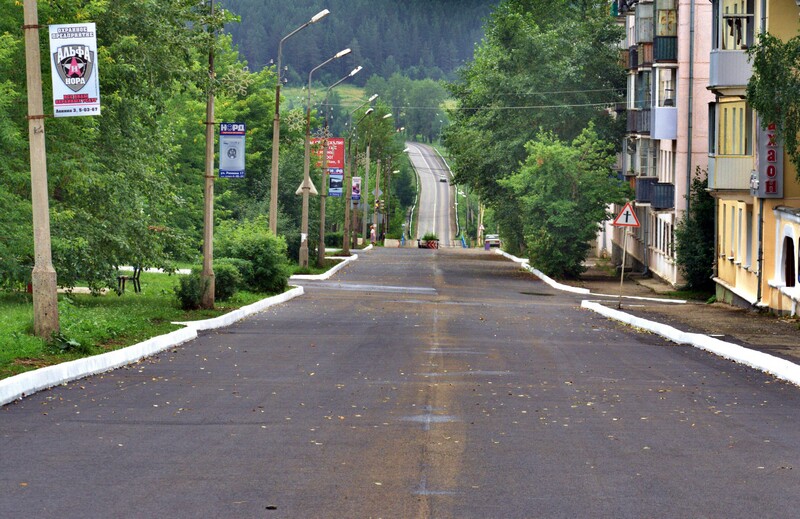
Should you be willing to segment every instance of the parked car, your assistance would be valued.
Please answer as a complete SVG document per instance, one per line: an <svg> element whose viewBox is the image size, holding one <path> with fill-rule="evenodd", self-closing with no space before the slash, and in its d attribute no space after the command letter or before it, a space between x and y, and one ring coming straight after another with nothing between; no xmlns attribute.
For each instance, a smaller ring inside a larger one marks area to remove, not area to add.
<svg viewBox="0 0 800 519"><path fill-rule="evenodd" d="M500 247L501 243L500 238L498 234L487 234L485 238L485 243L490 245L488 246L492 247Z"/></svg>
<svg viewBox="0 0 800 519"><path fill-rule="evenodd" d="M440 176L439 178L439 182L447 183L447 178L444 176Z"/></svg>

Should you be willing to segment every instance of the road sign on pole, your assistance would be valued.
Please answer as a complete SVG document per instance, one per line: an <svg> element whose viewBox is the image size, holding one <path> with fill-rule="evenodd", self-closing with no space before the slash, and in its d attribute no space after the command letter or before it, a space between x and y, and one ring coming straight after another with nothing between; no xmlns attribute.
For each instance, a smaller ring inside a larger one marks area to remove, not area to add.
<svg viewBox="0 0 800 519"><path fill-rule="evenodd" d="M635 212L632 207L630 202L628 202L614 220L612 225L620 227L639 227L640 225L637 217Z"/></svg>

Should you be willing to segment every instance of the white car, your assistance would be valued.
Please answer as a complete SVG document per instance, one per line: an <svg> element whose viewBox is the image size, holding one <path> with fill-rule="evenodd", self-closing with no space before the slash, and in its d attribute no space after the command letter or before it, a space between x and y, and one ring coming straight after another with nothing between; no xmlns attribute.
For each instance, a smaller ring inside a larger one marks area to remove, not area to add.
<svg viewBox="0 0 800 519"><path fill-rule="evenodd" d="M485 243L490 245L488 246L492 247L500 247L501 243L500 238L498 234L487 234L485 238Z"/></svg>

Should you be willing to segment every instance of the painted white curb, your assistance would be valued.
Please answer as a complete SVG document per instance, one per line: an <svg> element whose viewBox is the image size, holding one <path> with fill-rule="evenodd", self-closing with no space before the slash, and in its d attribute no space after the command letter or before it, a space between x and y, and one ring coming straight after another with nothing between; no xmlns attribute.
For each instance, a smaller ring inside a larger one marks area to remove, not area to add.
<svg viewBox="0 0 800 519"><path fill-rule="evenodd" d="M342 261L335 266L324 273L315 275L305 274L297 274L290 277L290 280L326 280L345 266L350 263L357 260L359 255L354 254L348 257L331 257L331 259L342 259ZM364 251L371 250L372 244L364 249Z"/></svg>
<svg viewBox="0 0 800 519"><path fill-rule="evenodd" d="M184 322L185 328L152 338L137 344L107 353L54 365L23 373L0 381L0 406L42 390L92 375L112 370L125 365L131 364L165 350L196 338L198 330L204 330L226 326L273 305L285 302L304 293L303 287L296 287L286 292L267 298L219 317L201 321Z"/></svg>
<svg viewBox="0 0 800 519"><path fill-rule="evenodd" d="M527 259L518 258L499 249L495 249L497 253L521 265L522 267L531 272L547 284L556 289L569 292L581 294L590 294L590 290L588 289L566 285L557 282L543 273L531 266Z"/></svg>
<svg viewBox="0 0 800 519"><path fill-rule="evenodd" d="M749 349L702 334L684 332L670 326L641 318L607 307L595 302L584 300L580 307L594 311L604 316L659 335L678 344L688 344L722 357L767 373L796 385L800 386L800 366L789 361L761 352Z"/></svg>

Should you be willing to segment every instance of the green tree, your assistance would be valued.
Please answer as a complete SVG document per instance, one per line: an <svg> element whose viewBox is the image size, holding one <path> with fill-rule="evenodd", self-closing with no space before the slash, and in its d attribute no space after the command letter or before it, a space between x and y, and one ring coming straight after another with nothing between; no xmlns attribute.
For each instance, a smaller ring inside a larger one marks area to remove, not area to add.
<svg viewBox="0 0 800 519"><path fill-rule="evenodd" d="M800 182L800 103L800 77L797 72L800 67L800 36L796 36L785 42L770 34L766 33L759 36L758 43L748 51L754 69L747 86L747 101L758 112L762 126L773 123L777 126L777 133L783 142L790 159L797 169L797 178Z"/></svg>
<svg viewBox="0 0 800 519"><path fill-rule="evenodd" d="M559 278L577 276L584 271L583 263L590 249L590 241L597 235L598 223L609 218L608 204L623 202L628 190L610 173L614 160L613 147L599 139L591 125L569 144L560 140L552 133L540 133L537 138L526 145L527 159L517 172L500 181L514 196L521 211L522 233L528 248L527 252L532 264L547 274Z"/></svg>
<svg viewBox="0 0 800 519"><path fill-rule="evenodd" d="M487 21L484 39L476 49L474 60L461 69L459 81L449 85L458 105L450 114L451 125L444 131L444 141L452 157L457 182L469 185L493 211L506 243L513 250L522 250L525 246L519 207L508 188L500 180L512 174L527 157L526 145L542 128L567 142L574 139L591 121L602 138L610 142L621 142L622 130L603 108L621 100L625 85L625 75L618 63L618 43L624 35L608 14L607 3L594 1L574 2L567 0L506 0L499 5Z"/></svg>
<svg viewBox="0 0 800 519"><path fill-rule="evenodd" d="M689 209L683 216L675 228L676 250L676 259L681 273L684 277L688 289L709 289L714 285L712 280L714 257L715 209L714 199L707 190L708 185L707 172L703 171L698 167L691 184Z"/></svg>

